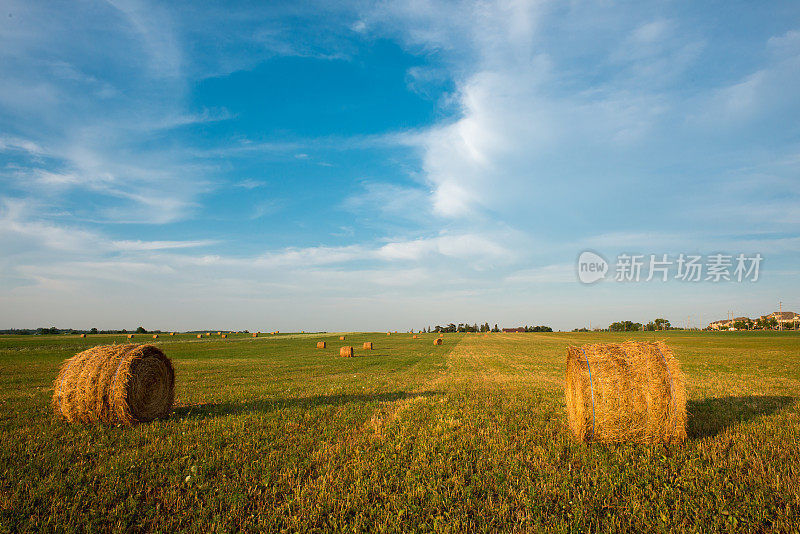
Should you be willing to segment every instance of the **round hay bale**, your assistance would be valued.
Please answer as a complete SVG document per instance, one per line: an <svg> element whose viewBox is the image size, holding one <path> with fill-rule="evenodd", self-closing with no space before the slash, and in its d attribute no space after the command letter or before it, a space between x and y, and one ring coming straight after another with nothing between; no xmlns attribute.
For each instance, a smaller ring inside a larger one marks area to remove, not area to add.
<svg viewBox="0 0 800 534"><path fill-rule="evenodd" d="M258 334L257 333L253 333L252 336L253 338L257 338L258 336Z"/></svg>
<svg viewBox="0 0 800 534"><path fill-rule="evenodd" d="M151 337L154 339L158 339L159 337L159 335L155 334Z"/></svg>
<svg viewBox="0 0 800 534"><path fill-rule="evenodd" d="M339 340L345 340L345 336L339 336Z"/></svg>
<svg viewBox="0 0 800 534"><path fill-rule="evenodd" d="M353 347L351 346L345 346L340 348L340 356L343 357L353 357Z"/></svg>
<svg viewBox="0 0 800 534"><path fill-rule="evenodd" d="M57 416L73 423L89 423L100 422L112 424L134 424L168 416L174 403L174 369L169 359L156 346L127 344L98 346L77 354L65 361L54 383L53 408Z"/></svg>
<svg viewBox="0 0 800 534"><path fill-rule="evenodd" d="M417 335L413 335L412 338L413 339L417 339L418 337Z"/></svg>
<svg viewBox="0 0 800 534"><path fill-rule="evenodd" d="M440 338L443 338L444 336L443 332L442 334L441 332L439 335Z"/></svg>
<svg viewBox="0 0 800 534"><path fill-rule="evenodd" d="M221 334L221 338L223 339L227 338L227 334Z"/></svg>
<svg viewBox="0 0 800 534"><path fill-rule="evenodd" d="M434 345L442 345L443 343L443 339L441 338L435 338L433 342Z"/></svg>
<svg viewBox="0 0 800 534"><path fill-rule="evenodd" d="M363 349L368 350L372 350L373 348L373 343L371 342L364 342L363 345Z"/></svg>
<svg viewBox="0 0 800 534"><path fill-rule="evenodd" d="M197 334L196 337L196 338L201 339L203 336L201 334Z"/></svg>
<svg viewBox="0 0 800 534"><path fill-rule="evenodd" d="M132 339L134 338L134 334L128 334L127 337L127 339Z"/></svg>
<svg viewBox="0 0 800 534"><path fill-rule="evenodd" d="M176 334L173 332L172 332L168 335L173 336Z"/></svg>
<svg viewBox="0 0 800 534"><path fill-rule="evenodd" d="M391 334L391 332L387 332L387 334L385 335L390 336Z"/></svg>
<svg viewBox="0 0 800 534"><path fill-rule="evenodd" d="M82 334L80 334L79 337L81 338L85 338L86 336L86 334L84 333Z"/></svg>
<svg viewBox="0 0 800 534"><path fill-rule="evenodd" d="M322 341L318 341L320 342L317 342L316 347L319 348L323 349L326 348L326 342Z"/></svg>
<svg viewBox="0 0 800 534"><path fill-rule="evenodd" d="M630 342L619 344L594 344L568 347L565 392L569 428L577 441L660 443L677 443L686 439L686 399L684 378L679 363L664 342Z"/></svg>

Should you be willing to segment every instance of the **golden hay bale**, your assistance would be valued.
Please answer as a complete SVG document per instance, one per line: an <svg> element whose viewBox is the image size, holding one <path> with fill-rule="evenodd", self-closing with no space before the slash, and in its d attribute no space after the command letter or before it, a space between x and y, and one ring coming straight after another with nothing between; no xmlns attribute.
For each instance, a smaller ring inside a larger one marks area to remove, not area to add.
<svg viewBox="0 0 800 534"><path fill-rule="evenodd" d="M173 332L172 332L168 335L173 336L176 334Z"/></svg>
<svg viewBox="0 0 800 534"><path fill-rule="evenodd" d="M196 337L196 338L201 339L203 336L201 334L197 334Z"/></svg>
<svg viewBox="0 0 800 534"><path fill-rule="evenodd" d="M353 347L351 346L345 346L340 348L340 356L343 357L353 357Z"/></svg>
<svg viewBox="0 0 800 534"><path fill-rule="evenodd" d="M258 337L258 334L257 333L253 333L252 336L254 338Z"/></svg>
<svg viewBox="0 0 800 534"><path fill-rule="evenodd" d="M166 417L171 412L174 401L174 369L169 359L156 346L127 344L98 346L79 353L64 362L55 381L52 405L56 415L70 422L92 423L96 422L130 424Z"/></svg>
<svg viewBox="0 0 800 534"><path fill-rule="evenodd" d="M368 350L372 350L373 348L373 343L371 342L364 342L363 345L363 349Z"/></svg>
<svg viewBox="0 0 800 534"><path fill-rule="evenodd" d="M227 339L227 334L221 334L221 338L225 339L226 337Z"/></svg>
<svg viewBox="0 0 800 534"><path fill-rule="evenodd" d="M412 338L413 339L417 339L418 337L417 335L413 335Z"/></svg>
<svg viewBox="0 0 800 534"><path fill-rule="evenodd" d="M134 338L134 334L128 334L127 337L127 339L132 339Z"/></svg>
<svg viewBox="0 0 800 534"><path fill-rule="evenodd" d="M433 342L434 345L442 345L443 343L443 342L442 338L435 338Z"/></svg>
<svg viewBox="0 0 800 534"><path fill-rule="evenodd" d="M205 335L206 336L210 336L211 334L210 332L206 332Z"/></svg>
<svg viewBox="0 0 800 534"><path fill-rule="evenodd" d="M345 340L345 336L339 336L339 340Z"/></svg>
<svg viewBox="0 0 800 534"><path fill-rule="evenodd" d="M443 338L444 336L443 332L442 334L441 332L439 335L440 338Z"/></svg>
<svg viewBox="0 0 800 534"><path fill-rule="evenodd" d="M387 334L385 335L390 336L391 334L391 332L387 332Z"/></svg>
<svg viewBox="0 0 800 534"><path fill-rule="evenodd" d="M318 341L316 345L317 348L322 348L322 349L326 348L326 342L322 341Z"/></svg>
<svg viewBox="0 0 800 534"><path fill-rule="evenodd" d="M84 334L80 334L79 337L81 338L85 338L86 336L85 332Z"/></svg>
<svg viewBox="0 0 800 534"><path fill-rule="evenodd" d="M629 342L619 344L591 344L580 347L568 346L565 393L569 427L577 441L664 443L677 443L686 439L686 399L684 378L677 360L664 342Z"/></svg>
<svg viewBox="0 0 800 534"><path fill-rule="evenodd" d="M156 334L155 334L151 337L154 339L158 339L160 337Z"/></svg>

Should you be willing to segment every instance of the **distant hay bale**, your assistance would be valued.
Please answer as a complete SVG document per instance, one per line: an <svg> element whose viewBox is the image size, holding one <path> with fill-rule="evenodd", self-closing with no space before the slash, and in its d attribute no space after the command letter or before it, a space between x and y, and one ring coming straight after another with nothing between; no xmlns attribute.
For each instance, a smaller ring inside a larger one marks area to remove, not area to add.
<svg viewBox="0 0 800 534"><path fill-rule="evenodd" d="M84 333L82 334L80 334L79 337L81 338L85 338L86 336L86 334Z"/></svg>
<svg viewBox="0 0 800 534"><path fill-rule="evenodd" d="M345 336L339 336L339 340L345 340Z"/></svg>
<svg viewBox="0 0 800 534"><path fill-rule="evenodd" d="M577 441L664 443L677 443L686 439L686 399L684 378L677 360L664 342L629 342L619 344L594 344L568 347L565 392L569 428Z"/></svg>
<svg viewBox="0 0 800 534"><path fill-rule="evenodd" d="M222 335L222 333L223 332L219 331L218 330L217 335Z"/></svg>
<svg viewBox="0 0 800 534"><path fill-rule="evenodd" d="M128 334L127 337L127 339L132 339L134 338L134 334Z"/></svg>
<svg viewBox="0 0 800 534"><path fill-rule="evenodd" d="M226 337L227 339L227 334L221 334L221 338L225 339Z"/></svg>
<svg viewBox="0 0 800 534"><path fill-rule="evenodd" d="M353 347L351 346L345 346L340 348L340 356L343 357L353 357Z"/></svg>
<svg viewBox="0 0 800 534"><path fill-rule="evenodd" d="M168 335L173 336L176 334L173 332L172 332Z"/></svg>
<svg viewBox="0 0 800 534"><path fill-rule="evenodd" d="M319 348L323 349L326 348L326 342L322 341L318 341L320 342L317 342L316 347Z"/></svg>
<svg viewBox="0 0 800 534"><path fill-rule="evenodd" d="M54 383L53 408L57 416L70 422L122 424L128 425L169 416L174 402L174 369L169 359L156 346L127 344L98 346L79 353L64 362Z"/></svg>
<svg viewBox="0 0 800 534"><path fill-rule="evenodd" d="M156 334L155 334L151 337L154 339L158 339L160 337Z"/></svg>
<svg viewBox="0 0 800 534"><path fill-rule="evenodd" d="M433 342L434 345L442 345L443 343L443 339L441 338L435 338Z"/></svg>
<svg viewBox="0 0 800 534"><path fill-rule="evenodd" d="M364 342L363 345L363 349L368 350L372 350L373 348L373 343L371 342Z"/></svg>
<svg viewBox="0 0 800 534"><path fill-rule="evenodd" d="M391 334L391 332L387 332L387 334L385 335L390 336Z"/></svg>
<svg viewBox="0 0 800 534"><path fill-rule="evenodd" d="M417 335L413 335L412 338L413 339L417 339L418 337Z"/></svg>
<svg viewBox="0 0 800 534"><path fill-rule="evenodd" d="M443 338L444 336L443 332L442 334L441 332L439 335L440 338Z"/></svg>
<svg viewBox="0 0 800 534"><path fill-rule="evenodd" d="M210 332L206 332L205 335L206 337L207 335L207 337L211 335L211 334Z"/></svg>
<svg viewBox="0 0 800 534"><path fill-rule="evenodd" d="M196 337L196 338L201 339L203 336L201 334L197 334Z"/></svg>
<svg viewBox="0 0 800 534"><path fill-rule="evenodd" d="M253 333L252 336L254 338L258 337L258 334L257 333Z"/></svg>

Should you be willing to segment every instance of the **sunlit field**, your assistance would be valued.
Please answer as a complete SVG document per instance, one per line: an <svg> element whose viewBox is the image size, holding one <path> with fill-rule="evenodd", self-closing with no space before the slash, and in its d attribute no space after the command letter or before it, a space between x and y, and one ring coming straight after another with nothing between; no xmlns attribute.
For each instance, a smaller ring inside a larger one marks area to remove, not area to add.
<svg viewBox="0 0 800 534"><path fill-rule="evenodd" d="M67 424L54 418L51 409L52 384L62 360L96 344L128 342L124 336L1 336L0 350L0 532L66 530L189 531L561 531L798 531L800 520L800 334L788 332L666 333L445 334L443 346L433 346L434 334L350 334L292 334L195 338L189 335L133 338L134 342L154 342L172 359L177 375L177 406L169 419L130 427ZM682 364L688 382L689 440L675 447L573 443L566 428L563 380L567 344L665 338ZM355 358L339 358L340 346L353 345ZM373 351L361 350L364 341L374 341ZM327 349L315 349L316 341L327 341Z"/></svg>

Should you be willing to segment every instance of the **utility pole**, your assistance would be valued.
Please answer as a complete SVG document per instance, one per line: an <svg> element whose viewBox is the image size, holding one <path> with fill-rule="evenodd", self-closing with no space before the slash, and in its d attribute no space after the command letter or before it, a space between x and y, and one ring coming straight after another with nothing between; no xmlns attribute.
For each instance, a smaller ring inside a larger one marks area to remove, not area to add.
<svg viewBox="0 0 800 534"><path fill-rule="evenodd" d="M782 301L779 301L779 316L778 321L779 331L782 331L782 317L783 319L782 312Z"/></svg>

